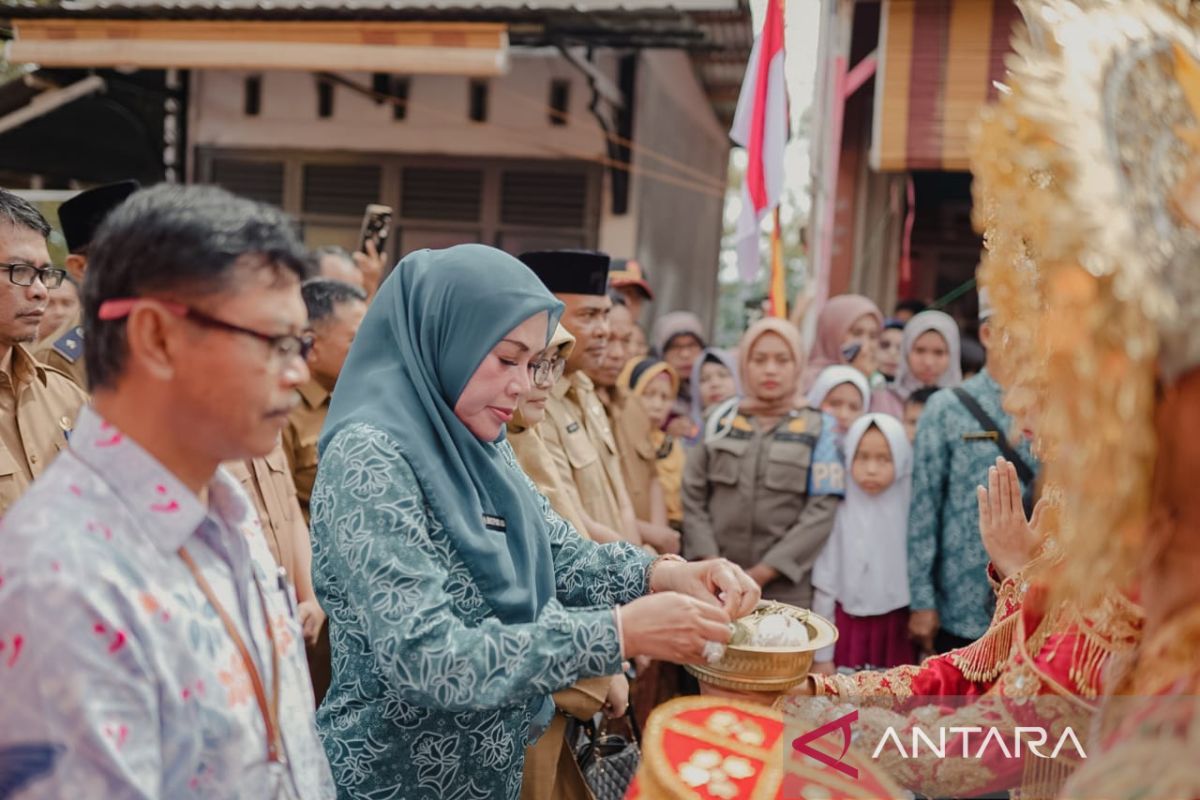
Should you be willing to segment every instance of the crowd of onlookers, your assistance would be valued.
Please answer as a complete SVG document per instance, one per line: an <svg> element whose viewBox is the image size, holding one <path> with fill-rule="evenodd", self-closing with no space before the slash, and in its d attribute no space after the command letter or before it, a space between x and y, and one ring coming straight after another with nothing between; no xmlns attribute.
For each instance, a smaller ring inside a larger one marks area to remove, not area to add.
<svg viewBox="0 0 1200 800"><path fill-rule="evenodd" d="M231 508L224 485L186 481L188 459L234 435L261 442L254 456L222 459L229 480L248 496L303 640L319 718L339 786L359 764L328 731L354 724L366 703L352 663L359 636L391 641L370 624L371 614L392 602L423 609L412 577L399 577L389 597L385 564L364 600L345 587L372 556L355 548L380 530L331 499L333 479L358 502L384 458L326 467L339 422L382 403L381 420L415 419L392 435L439 530L455 528L465 505L481 503L484 532L512 537L503 502L469 459L482 458L445 415L448 401L473 442L499 423L518 465L573 535L599 543L622 543L629 564L672 575L674 561L731 566L719 580L753 582L763 597L811 608L835 621L841 633L835 648L818 654L816 670L893 666L972 641L987 628L993 602L976 521L975 489L1001 452L1032 470L1027 444L1012 450L998 386L983 362L990 338L987 298L980 296L978 339L964 339L953 317L905 300L888 317L866 296L838 295L816 310L814 341L806 346L798 320L759 318L732 349L714 347L699 317L681 310L648 319L654 294L644 267L594 252L555 249L504 257L484 280L518 269L486 299L498 308L543 314L546 347L523 344L531 318L462 347L511 348L496 369L526 364L515 400L462 410L490 354L451 366L452 341L473 333L443 324L459 284L423 289L420 261L403 260L388 281L380 254L329 248L303 254L280 216L249 205L238 219L221 217L221 198L171 194L126 183L84 192L58 211L70 254L62 267L48 263L49 226L34 207L0 190L0 313L1 435L5 448L1 514L26 494L69 504L102 489L88 469L146 483L121 489L134 503L117 516L74 519L103 540L122 527L187 524L171 540L232 638L240 646L202 557L192 559L183 543L214 518L196 498ZM670 695L696 690L669 651L629 646L645 638L643 613L614 615L619 652L633 662L627 674L590 676L554 693L548 734L528 751L523 792L526 797L570 796L558 762L568 737L565 719L623 715L630 703L640 719ZM86 598L86 604L134 602L167 618L169 604L150 583L130 578L120 597ZM415 442L431 435L433 472L463 465L478 485L472 493L416 467ZM247 395L260 367L241 357L253 339L266 344L283 382ZM96 612L93 633L115 659L137 634ZM198 329L229 334L236 348L223 355L176 332L179 319ZM204 303L235 279L260 292L253 302ZM444 270L476 270L481 250L449 250ZM275 273L225 275L248 252L265 261ZM109 461L135 432L163 447ZM67 446L80 457L53 480L37 480ZM178 675L183 701L204 693L204 679ZM278 708L261 714L268 740L283 722ZM258 676L234 660L216 680ZM131 553L118 566L132 576L149 567ZM10 527L34 527L30 499ZM241 703L270 690L248 679ZM134 251L174 272L130 264ZM410 376L390 385L379 376L394 368ZM472 571L488 603L501 599ZM205 635L192 631L190 649L205 649ZM264 597L268 636L280 648ZM55 572L79 552L52 558ZM478 544L450 536L451 550ZM432 394L422 394L415 376L431 381ZM110 747L108 731L86 746ZM121 663L124 678L146 666ZM353 347L362 325L372 340ZM348 364L359 378L338 381ZM390 508L382 498L363 513Z"/></svg>
<svg viewBox="0 0 1200 800"><path fill-rule="evenodd" d="M975 493L999 453L1023 463L1022 478L1029 490L1035 465L1026 441L1011 448L1012 422L1001 406L1001 390L985 365L990 336L988 298L981 293L975 335L964 335L959 321L918 301L904 300L886 317L872 300L859 295L834 296L818 311L812 347L802 345L796 323L766 320L750 326L736 349L710 348L701 320L686 311L662 315L652 325L653 356L633 352L627 388L650 412L665 503L672 523L682 531L682 553L691 559L723 555L742 565L763 585L764 595L811 607L835 620L842 634L836 649L819 654L817 669L881 667L904 663L975 640L986 628L993 608L985 553L979 539ZM619 305L626 288L612 298Z"/></svg>

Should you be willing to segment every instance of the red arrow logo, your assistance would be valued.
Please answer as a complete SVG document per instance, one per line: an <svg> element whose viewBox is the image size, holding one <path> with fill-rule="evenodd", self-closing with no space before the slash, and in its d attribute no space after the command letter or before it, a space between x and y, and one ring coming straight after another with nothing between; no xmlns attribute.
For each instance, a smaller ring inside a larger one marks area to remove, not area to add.
<svg viewBox="0 0 1200 800"><path fill-rule="evenodd" d="M847 714L793 740L792 747L797 753L808 756L825 765L833 768L855 780L859 777L857 768L843 763L841 759L845 757L851 742L851 725L858 720L859 714L858 709ZM810 746L810 743L820 739L829 733L840 729L843 736L842 753L835 759L823 751Z"/></svg>

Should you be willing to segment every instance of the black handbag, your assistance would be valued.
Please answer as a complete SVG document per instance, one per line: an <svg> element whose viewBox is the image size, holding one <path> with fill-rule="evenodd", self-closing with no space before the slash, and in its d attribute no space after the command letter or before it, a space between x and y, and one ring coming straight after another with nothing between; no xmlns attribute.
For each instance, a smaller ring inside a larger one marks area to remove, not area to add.
<svg viewBox="0 0 1200 800"><path fill-rule="evenodd" d="M598 800L623 800L640 764L640 735L631 707L620 720L613 720L603 717L598 729L593 719L579 723L584 735L576 750L576 757L588 786ZM623 722L627 728L627 734L614 733L610 731L611 724Z"/></svg>

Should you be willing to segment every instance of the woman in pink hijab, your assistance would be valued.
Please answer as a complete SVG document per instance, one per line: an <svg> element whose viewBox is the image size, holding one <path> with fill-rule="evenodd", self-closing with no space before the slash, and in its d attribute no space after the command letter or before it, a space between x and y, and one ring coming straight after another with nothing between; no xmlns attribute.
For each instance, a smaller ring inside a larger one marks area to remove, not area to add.
<svg viewBox="0 0 1200 800"><path fill-rule="evenodd" d="M868 381L874 371L875 355L884 321L882 313L876 304L865 296L849 294L831 298L820 311L816 328L816 336L801 383L801 391L806 393L827 366L850 363L863 372ZM860 346L858 354L846 359L845 349L856 344Z"/></svg>

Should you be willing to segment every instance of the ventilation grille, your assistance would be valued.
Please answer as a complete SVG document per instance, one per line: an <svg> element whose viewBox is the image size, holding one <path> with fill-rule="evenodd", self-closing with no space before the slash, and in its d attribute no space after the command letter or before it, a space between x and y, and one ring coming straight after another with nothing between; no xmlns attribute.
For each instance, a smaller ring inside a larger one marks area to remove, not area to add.
<svg viewBox="0 0 1200 800"><path fill-rule="evenodd" d="M279 162L217 158L212 161L211 170L211 182L239 195L281 207L283 200L284 165Z"/></svg>
<svg viewBox="0 0 1200 800"><path fill-rule="evenodd" d="M502 180L501 219L504 224L562 228L581 228L585 226L587 183L586 175L579 173L510 171L504 173Z"/></svg>
<svg viewBox="0 0 1200 800"><path fill-rule="evenodd" d="M362 215L367 204L379 202L381 171L378 166L366 165L331 165L312 164L304 166L303 183L304 191L303 212L357 217Z"/></svg>
<svg viewBox="0 0 1200 800"><path fill-rule="evenodd" d="M403 171L401 213L404 218L415 219L476 222L481 217L483 173L477 170L465 170L426 168L408 168Z"/></svg>

